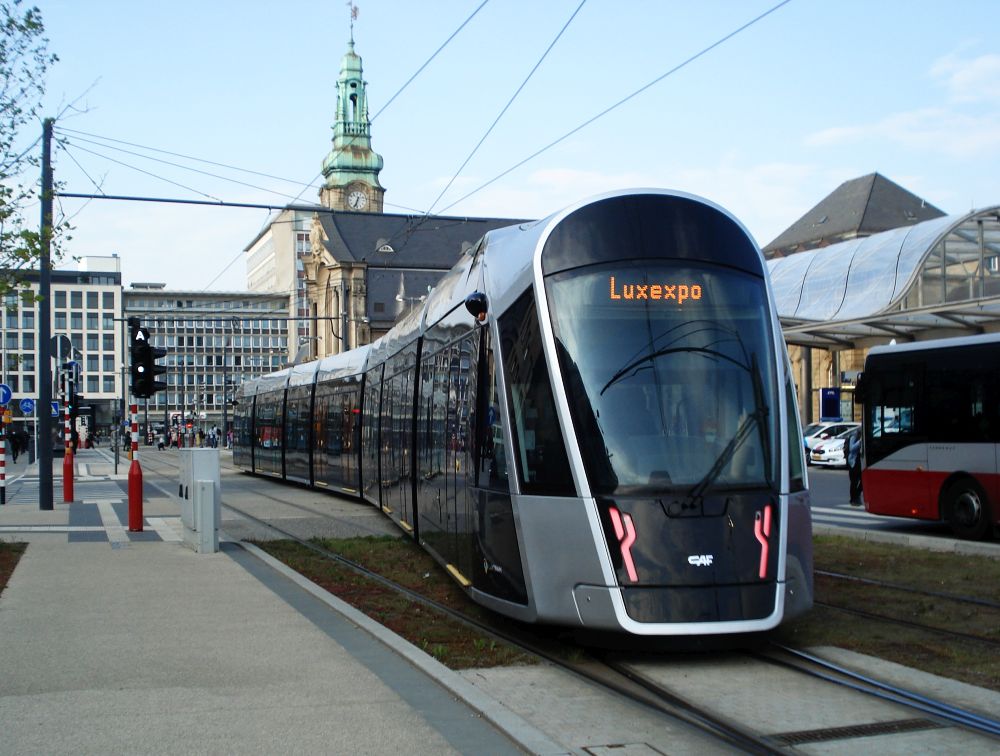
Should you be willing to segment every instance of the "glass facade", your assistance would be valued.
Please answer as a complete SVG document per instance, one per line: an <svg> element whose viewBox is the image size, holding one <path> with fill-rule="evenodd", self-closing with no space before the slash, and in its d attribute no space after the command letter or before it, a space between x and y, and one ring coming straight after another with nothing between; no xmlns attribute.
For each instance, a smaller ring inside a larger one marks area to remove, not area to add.
<svg viewBox="0 0 1000 756"><path fill-rule="evenodd" d="M808 321L846 321L870 318L881 313L896 313L1000 297L1000 208L991 208L959 216L943 216L914 225L772 260L768 263L779 315L784 319Z"/></svg>

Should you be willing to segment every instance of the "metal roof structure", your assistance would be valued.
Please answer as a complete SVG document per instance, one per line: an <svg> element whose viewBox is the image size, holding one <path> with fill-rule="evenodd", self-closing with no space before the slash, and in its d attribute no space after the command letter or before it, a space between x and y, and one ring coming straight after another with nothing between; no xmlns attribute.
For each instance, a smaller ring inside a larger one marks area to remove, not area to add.
<svg viewBox="0 0 1000 756"><path fill-rule="evenodd" d="M768 264L778 312L787 343L829 349L845 349L874 346L891 340L910 341L1000 331L1000 205L960 215L941 216L912 225L770 260Z"/></svg>

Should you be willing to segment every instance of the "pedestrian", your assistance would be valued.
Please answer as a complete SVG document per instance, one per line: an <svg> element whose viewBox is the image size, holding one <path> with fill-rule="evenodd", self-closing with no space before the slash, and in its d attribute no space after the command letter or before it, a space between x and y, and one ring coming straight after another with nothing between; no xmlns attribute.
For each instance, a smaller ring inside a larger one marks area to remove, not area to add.
<svg viewBox="0 0 1000 756"><path fill-rule="evenodd" d="M846 442L847 448L846 460L847 460L850 483L850 505L855 506L862 506L861 495L862 490L861 471L861 432L860 427L849 436Z"/></svg>
<svg viewBox="0 0 1000 756"><path fill-rule="evenodd" d="M13 463L16 463L19 454L21 450L20 447L20 438L16 429L8 434L8 443L12 457Z"/></svg>

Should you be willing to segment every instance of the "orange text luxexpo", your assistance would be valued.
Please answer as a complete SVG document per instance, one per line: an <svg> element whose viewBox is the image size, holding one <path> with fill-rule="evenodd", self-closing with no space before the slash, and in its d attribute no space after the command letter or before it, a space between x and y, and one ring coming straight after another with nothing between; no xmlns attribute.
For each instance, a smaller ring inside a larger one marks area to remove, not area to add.
<svg viewBox="0 0 1000 756"><path fill-rule="evenodd" d="M658 300L662 301L673 300L680 304L689 299L694 300L700 300L703 294L702 286L698 284L672 284L619 284L613 276L609 276L610 290L610 300Z"/></svg>

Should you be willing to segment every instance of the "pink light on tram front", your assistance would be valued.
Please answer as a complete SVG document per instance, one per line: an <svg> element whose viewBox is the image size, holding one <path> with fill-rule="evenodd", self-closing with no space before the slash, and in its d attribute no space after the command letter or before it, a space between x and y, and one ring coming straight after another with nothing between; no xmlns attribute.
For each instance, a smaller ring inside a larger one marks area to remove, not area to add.
<svg viewBox="0 0 1000 756"><path fill-rule="evenodd" d="M767 565L769 550L769 544L768 540L771 528L771 505L769 504L764 507L763 512L755 512L754 534L761 546L761 554L759 568L759 576L762 580L767 574Z"/></svg>
<svg viewBox="0 0 1000 756"><path fill-rule="evenodd" d="M622 514L612 506L609 511L616 536L619 541L623 559L629 578L633 582L638 582L638 577L631 553L631 548L636 539L636 535L632 518L628 513Z"/></svg>

